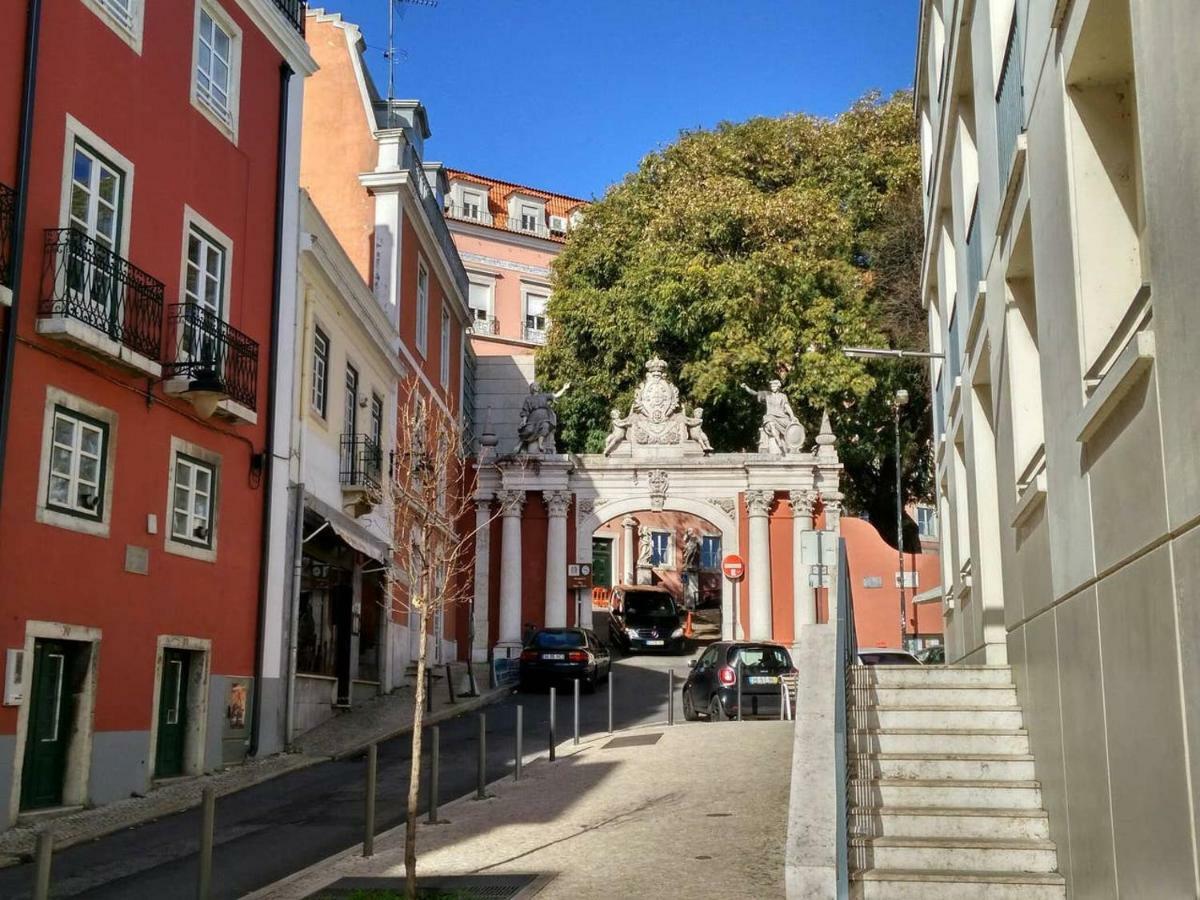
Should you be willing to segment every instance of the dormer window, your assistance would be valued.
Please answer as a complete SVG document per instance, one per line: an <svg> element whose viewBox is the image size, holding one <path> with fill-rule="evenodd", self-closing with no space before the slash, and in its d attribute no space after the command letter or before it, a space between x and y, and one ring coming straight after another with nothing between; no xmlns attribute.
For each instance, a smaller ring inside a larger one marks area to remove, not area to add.
<svg viewBox="0 0 1200 900"><path fill-rule="evenodd" d="M578 227L583 221L583 210L578 208L571 212L568 218L569 225L572 229Z"/></svg>
<svg viewBox="0 0 1200 900"><path fill-rule="evenodd" d="M446 205L447 214L450 218L475 222L486 225L494 224L488 208L488 191L486 187L473 182L464 182L452 180L448 203Z"/></svg>
<svg viewBox="0 0 1200 900"><path fill-rule="evenodd" d="M479 220L481 210L486 209L486 202L482 193L480 192L463 189L462 194L462 198L461 211L464 218L475 220Z"/></svg>
<svg viewBox="0 0 1200 900"><path fill-rule="evenodd" d="M513 192L508 198L508 229L515 232L538 235L546 238L549 234L547 225L545 201L541 198L535 196Z"/></svg>
<svg viewBox="0 0 1200 900"><path fill-rule="evenodd" d="M541 211L539 207L529 204L521 204L520 211L520 226L522 231L536 231L540 223L541 217Z"/></svg>

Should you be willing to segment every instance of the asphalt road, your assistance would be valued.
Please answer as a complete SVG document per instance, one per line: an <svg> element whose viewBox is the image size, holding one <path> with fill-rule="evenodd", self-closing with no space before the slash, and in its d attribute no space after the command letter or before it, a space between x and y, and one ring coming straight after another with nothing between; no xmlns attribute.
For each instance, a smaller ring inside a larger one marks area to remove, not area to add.
<svg viewBox="0 0 1200 900"><path fill-rule="evenodd" d="M362 841L366 762L360 757L317 764L217 800L213 882L215 897L236 898L271 883ZM199 809L192 809L60 851L53 860L51 896L102 898L193 898L198 869ZM638 657L615 662L611 684L615 729L667 720L667 668L675 667L675 721L684 726L678 689L687 671L687 657ZM549 694L515 694L486 707L487 781L495 780L512 771L517 704L524 706L524 751L545 753L548 744ZM439 802L445 803L474 791L477 785L478 719L474 712L440 723ZM405 735L379 745L376 820L377 833L403 823L410 765L410 736ZM603 686L593 695L581 695L580 735L606 731L609 686ZM29 864L0 870L0 898L31 897L33 872ZM573 739L573 697L568 690L558 692L557 729L559 742ZM422 784L421 815L427 810L426 785ZM427 772L428 750L422 768Z"/></svg>

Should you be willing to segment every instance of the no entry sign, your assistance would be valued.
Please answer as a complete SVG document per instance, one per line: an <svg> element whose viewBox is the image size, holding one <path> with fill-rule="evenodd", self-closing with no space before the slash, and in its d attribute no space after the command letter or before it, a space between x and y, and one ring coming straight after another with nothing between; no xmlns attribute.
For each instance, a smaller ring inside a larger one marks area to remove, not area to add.
<svg viewBox="0 0 1200 900"><path fill-rule="evenodd" d="M744 577L745 571L745 564L742 558L735 554L731 554L724 557L722 564L722 570L725 577L732 581L739 581Z"/></svg>

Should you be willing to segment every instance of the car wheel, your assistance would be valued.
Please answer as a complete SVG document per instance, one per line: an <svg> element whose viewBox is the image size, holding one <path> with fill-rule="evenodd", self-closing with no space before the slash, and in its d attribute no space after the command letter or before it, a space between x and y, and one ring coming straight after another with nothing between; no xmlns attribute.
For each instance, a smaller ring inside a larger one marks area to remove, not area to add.
<svg viewBox="0 0 1200 900"><path fill-rule="evenodd" d="M708 721L713 722L723 721L726 718L719 698L715 694L710 701L708 712Z"/></svg>
<svg viewBox="0 0 1200 900"><path fill-rule="evenodd" d="M690 694L685 685L683 692L682 705L684 718L688 721L695 721L699 719L699 715L695 709Z"/></svg>

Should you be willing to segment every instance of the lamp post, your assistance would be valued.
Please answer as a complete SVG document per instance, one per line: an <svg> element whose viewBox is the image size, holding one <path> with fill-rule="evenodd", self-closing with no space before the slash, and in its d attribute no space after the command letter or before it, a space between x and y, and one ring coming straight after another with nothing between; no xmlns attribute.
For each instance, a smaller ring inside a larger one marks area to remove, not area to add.
<svg viewBox="0 0 1200 900"><path fill-rule="evenodd" d="M905 586L903 524L902 473L900 446L900 411L909 401L908 390L900 389L895 392L893 399L896 483L896 501L897 545L899 568L900 642L901 649L906 649L906 634L907 630Z"/></svg>

